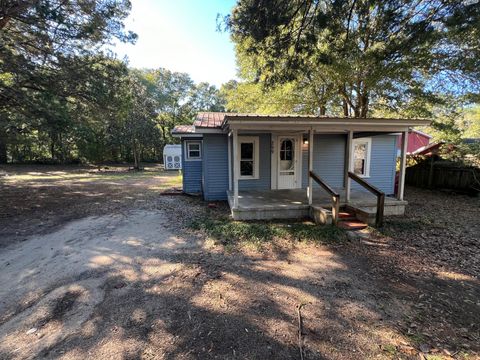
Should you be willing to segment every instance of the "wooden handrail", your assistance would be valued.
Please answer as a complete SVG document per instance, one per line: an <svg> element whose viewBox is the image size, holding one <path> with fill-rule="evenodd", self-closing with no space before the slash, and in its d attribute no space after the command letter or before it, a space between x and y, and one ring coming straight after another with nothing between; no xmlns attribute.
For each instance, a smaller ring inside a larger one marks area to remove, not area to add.
<svg viewBox="0 0 480 360"><path fill-rule="evenodd" d="M309 173L312 178L330 194L328 195L335 196L339 196L339 194L329 185L315 173L312 171L309 172Z"/></svg>
<svg viewBox="0 0 480 360"><path fill-rule="evenodd" d="M384 215L385 193L369 183L364 179L360 177L354 173L349 171L348 176L369 191L374 194L377 198L377 204L376 221L375 223L377 227L383 226Z"/></svg>
<svg viewBox="0 0 480 360"><path fill-rule="evenodd" d="M332 198L332 221L335 226L338 222L338 218L340 202L340 195L329 185L315 173L313 171L309 171L309 176L323 188Z"/></svg>

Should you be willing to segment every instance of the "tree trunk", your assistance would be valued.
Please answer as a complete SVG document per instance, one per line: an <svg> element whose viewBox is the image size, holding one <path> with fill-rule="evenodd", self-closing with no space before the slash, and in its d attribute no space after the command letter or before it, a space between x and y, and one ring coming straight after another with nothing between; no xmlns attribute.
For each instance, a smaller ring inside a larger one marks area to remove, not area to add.
<svg viewBox="0 0 480 360"><path fill-rule="evenodd" d="M51 140L50 146L51 158L53 162L55 159L55 144L54 140Z"/></svg>
<svg viewBox="0 0 480 360"><path fill-rule="evenodd" d="M343 112L345 117L348 117L349 115L348 105L346 100L344 98L343 100Z"/></svg>
<svg viewBox="0 0 480 360"><path fill-rule="evenodd" d="M6 131L2 128L0 128L0 164L6 164L8 159L7 158L7 136Z"/></svg>
<svg viewBox="0 0 480 360"><path fill-rule="evenodd" d="M134 168L135 170L139 170L140 169L139 162L138 150L137 147L136 142L137 141L133 140L132 145L132 149L134 160Z"/></svg>

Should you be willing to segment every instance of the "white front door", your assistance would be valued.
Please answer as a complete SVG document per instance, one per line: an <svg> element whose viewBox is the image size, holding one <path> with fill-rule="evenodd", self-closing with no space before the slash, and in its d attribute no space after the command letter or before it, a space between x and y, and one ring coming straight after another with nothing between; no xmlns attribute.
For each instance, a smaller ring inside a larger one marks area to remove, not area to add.
<svg viewBox="0 0 480 360"><path fill-rule="evenodd" d="M298 184L299 164L299 155L300 149L299 138L294 136L278 136L277 149L277 176L278 174L277 189L290 189L299 188L301 184Z"/></svg>

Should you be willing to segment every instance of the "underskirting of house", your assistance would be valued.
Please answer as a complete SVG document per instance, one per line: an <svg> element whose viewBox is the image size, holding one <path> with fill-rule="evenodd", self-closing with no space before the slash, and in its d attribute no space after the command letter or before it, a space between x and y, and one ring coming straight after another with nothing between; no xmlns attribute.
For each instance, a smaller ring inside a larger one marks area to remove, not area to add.
<svg viewBox="0 0 480 360"><path fill-rule="evenodd" d="M309 207L306 189L287 189L285 190L255 190L239 191L238 202L238 206L234 209L233 202L233 192L228 191L228 200L234 220L260 220L283 219L296 219L309 217L311 209L316 207L325 208L331 208L331 197L321 189L314 189L313 196L313 206ZM377 201L376 197L368 192L351 189L351 193L350 200L347 205L344 189L335 189L340 195L340 205L349 207L354 209L358 217L363 217L367 220L375 214ZM403 215L407 202L391 197L385 197L384 216Z"/></svg>

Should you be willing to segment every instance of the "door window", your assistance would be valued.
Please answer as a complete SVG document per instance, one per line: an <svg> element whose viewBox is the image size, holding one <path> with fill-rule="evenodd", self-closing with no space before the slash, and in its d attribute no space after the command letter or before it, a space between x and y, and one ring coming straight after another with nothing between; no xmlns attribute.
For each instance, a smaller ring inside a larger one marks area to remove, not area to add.
<svg viewBox="0 0 480 360"><path fill-rule="evenodd" d="M283 171L288 171L293 173L294 169L294 161L295 157L294 142L292 139L285 139L281 141L280 148L280 170L284 175Z"/></svg>

